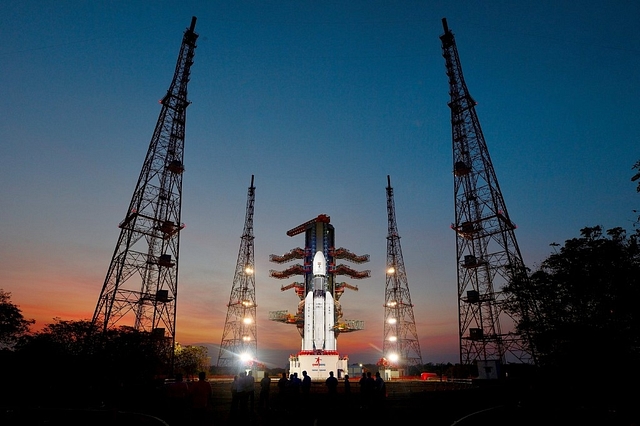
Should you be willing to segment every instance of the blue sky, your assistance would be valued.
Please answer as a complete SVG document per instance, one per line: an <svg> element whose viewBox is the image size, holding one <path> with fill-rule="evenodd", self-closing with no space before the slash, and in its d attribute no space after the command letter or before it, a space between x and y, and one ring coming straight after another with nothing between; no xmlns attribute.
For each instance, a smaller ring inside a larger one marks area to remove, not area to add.
<svg viewBox="0 0 640 426"><path fill-rule="evenodd" d="M269 310L296 310L296 294L279 290L290 281L269 278L268 269L282 269L267 258L303 245L303 239L286 237L287 230L324 212L336 229L336 245L370 256L371 279L350 282L360 289L341 298L345 318L366 320L366 330L339 336L338 349L356 362L376 362L381 351L387 223L385 179L390 174L395 196L396 216L424 362L458 361L455 238L450 228L454 213L448 85L439 37L445 17L455 36L463 69L511 218L519 225L516 234L526 264L532 269L552 252L549 244L576 237L583 226L623 227L631 232L638 203L631 166L640 158L637 127L640 108L640 34L637 30L640 4L632 1L524 2L490 1L352 1L117 2L101 1L29 1L0 3L0 109L0 143L5 161L0 169L0 288L12 293L12 301L41 326L54 319L89 319L93 313L118 235L117 225L125 215L160 109L158 102L170 85L184 30L196 15L199 36L188 97L183 201L177 339L183 344L219 344L244 221L247 187L255 174L256 197L254 223L259 356L270 365L285 366L288 354L300 350L300 338L294 327L267 321Z"/></svg>

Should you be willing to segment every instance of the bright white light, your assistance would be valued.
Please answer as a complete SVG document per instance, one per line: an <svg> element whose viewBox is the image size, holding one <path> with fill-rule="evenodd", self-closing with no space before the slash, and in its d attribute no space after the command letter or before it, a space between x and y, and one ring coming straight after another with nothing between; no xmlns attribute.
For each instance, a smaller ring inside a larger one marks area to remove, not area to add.
<svg viewBox="0 0 640 426"><path fill-rule="evenodd" d="M247 342L250 341L251 341L251 337L246 335L244 336L243 337L243 341Z"/></svg>
<svg viewBox="0 0 640 426"><path fill-rule="evenodd" d="M252 323L252 319L247 317L243 319L243 323L247 325Z"/></svg>
<svg viewBox="0 0 640 426"><path fill-rule="evenodd" d="M250 266L247 266L244 271L245 271L246 274L249 275L253 274L254 271L253 270Z"/></svg>
<svg viewBox="0 0 640 426"><path fill-rule="evenodd" d="M395 307L397 304L398 303L394 300L387 302L387 307Z"/></svg>
<svg viewBox="0 0 640 426"><path fill-rule="evenodd" d="M248 353L244 353L240 355L240 357L241 361L246 363L252 360L252 356Z"/></svg>
<svg viewBox="0 0 640 426"><path fill-rule="evenodd" d="M390 336L388 340L392 342L396 342L397 341L397 337L395 336Z"/></svg>
<svg viewBox="0 0 640 426"><path fill-rule="evenodd" d="M243 306L248 307L253 306L253 303L249 300L243 300L242 303Z"/></svg>
<svg viewBox="0 0 640 426"><path fill-rule="evenodd" d="M389 318L388 321L389 324L396 324L397 320L396 318Z"/></svg>
<svg viewBox="0 0 640 426"><path fill-rule="evenodd" d="M397 354L393 353L389 355L389 359L392 363L396 363L399 359L399 356Z"/></svg>
<svg viewBox="0 0 640 426"><path fill-rule="evenodd" d="M395 272L395 268L393 267L389 267L387 270L387 274L394 274Z"/></svg>

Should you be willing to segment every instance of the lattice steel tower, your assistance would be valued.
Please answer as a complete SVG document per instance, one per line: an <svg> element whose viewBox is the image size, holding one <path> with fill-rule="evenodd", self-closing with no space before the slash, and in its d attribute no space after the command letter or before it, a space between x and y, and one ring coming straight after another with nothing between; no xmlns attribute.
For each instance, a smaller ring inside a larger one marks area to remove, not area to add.
<svg viewBox="0 0 640 426"><path fill-rule="evenodd" d="M255 289L253 220L255 196L254 177L252 174L251 183L248 192L244 230L242 235L228 307L220 348L217 365L221 367L235 367L237 371L244 365L248 365L257 358L257 337Z"/></svg>
<svg viewBox="0 0 640 426"><path fill-rule="evenodd" d="M407 277L405 269L396 221L393 189L390 184L390 177L387 175L388 185L386 189L387 199L388 227L384 318L383 362L392 366L405 367L422 365L422 360Z"/></svg>
<svg viewBox="0 0 640 426"><path fill-rule="evenodd" d="M495 376L500 364L515 361L531 363L533 359L528 342L520 335L514 332L514 323L518 321L517 315L507 313L505 309L510 298L501 289L513 278L527 273L514 233L516 226L510 219L475 110L475 102L470 95L463 77L460 61L453 33L449 30L446 19L442 19L445 34L440 36L449 84L452 131L455 219L452 228L456 233L460 358L462 364L477 364L485 370L478 372L491 378Z"/></svg>
<svg viewBox="0 0 640 426"><path fill-rule="evenodd" d="M182 179L184 169L183 156L185 133L186 109L190 103L187 99L187 88L198 35L194 31L197 17L193 17L189 28L185 31L172 82L169 89L161 102L161 110L138 181L124 219L119 225L120 234L92 319L93 323L101 326L104 332L119 325L128 325L140 331L155 333L173 347L175 343L176 306L178 291L178 276L180 232L184 226L181 221Z"/></svg>

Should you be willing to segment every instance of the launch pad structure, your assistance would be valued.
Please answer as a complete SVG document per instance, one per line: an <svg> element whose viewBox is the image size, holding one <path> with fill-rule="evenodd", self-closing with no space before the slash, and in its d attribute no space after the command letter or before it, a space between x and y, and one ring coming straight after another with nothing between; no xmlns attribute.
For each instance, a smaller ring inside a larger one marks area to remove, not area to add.
<svg viewBox="0 0 640 426"><path fill-rule="evenodd" d="M348 355L341 356L337 349L337 338L340 333L351 332L364 329L364 322L357 320L344 320L341 306L339 300L345 289L357 291L357 287L345 282L336 282L336 275L347 275L353 279L361 279L370 277L370 270L357 271L346 265L334 263L338 258L357 263L369 262L369 255L356 255L344 248L335 248L335 235L334 228L330 223L330 217L324 214L318 216L288 231L287 235L291 237L305 233L305 248L295 248L283 255L270 255L270 261L281 264L296 259L302 260L303 264L295 264L283 271L269 270L270 276L279 279L286 279L294 275L303 275L303 282L295 282L281 287L282 291L294 289L300 300L296 314L285 311L273 311L269 313L269 320L296 325L301 337L301 351L289 356L289 373L301 375L304 370L314 380L325 380L332 370L339 379L348 369Z"/></svg>
<svg viewBox="0 0 640 426"><path fill-rule="evenodd" d="M502 365L510 363L536 364L536 354L530 336L520 334L515 325L528 320L532 306L503 291L504 285L515 279L527 279L526 269L515 235L516 226L510 219L475 109L476 104L465 83L454 35L443 18L444 33L440 37L449 85L452 138L455 219L450 227L455 231L456 249L460 360L461 365L477 365L481 378L498 379ZM183 228L181 213L186 110L189 105L187 91L198 35L195 31L196 17L192 17L191 25L185 30L172 82L161 102L161 111L132 198L119 227L120 233L91 321L104 332L124 325L148 334L170 358L170 373L174 371L180 235ZM313 380L325 380L332 370L339 379L348 369L348 356L338 354L337 339L340 334L365 329L363 320L344 320L340 299L346 288L358 292L358 287L335 279L342 274L354 279L370 278L370 271L357 271L335 261L341 259L359 264L369 262L369 255L356 255L344 248L335 248L335 231L327 214L320 215L286 232L290 238L304 233L306 244L281 255L270 255L270 261L281 264L297 259L303 261L282 271L269 270L270 278L283 279L300 274L304 280L281 286L282 291L294 289L299 301L296 313L269 311L269 320L295 325L301 335L301 350L289 356L290 374L306 371ZM387 175L387 203L388 223L383 356L378 364L386 369L423 365L396 222L392 186ZM252 176L248 194L245 222L217 365L238 367L244 363L239 355L257 357L257 340L253 232L253 212L255 193Z"/></svg>

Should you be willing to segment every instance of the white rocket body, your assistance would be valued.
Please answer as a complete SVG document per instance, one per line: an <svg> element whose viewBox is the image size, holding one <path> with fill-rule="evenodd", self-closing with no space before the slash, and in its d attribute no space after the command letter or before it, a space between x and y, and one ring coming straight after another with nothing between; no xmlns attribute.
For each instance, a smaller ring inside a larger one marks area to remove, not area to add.
<svg viewBox="0 0 640 426"><path fill-rule="evenodd" d="M334 303L333 298L327 287L327 275L326 261L323 252L319 251L314 255L313 264L313 283L312 288L305 296L303 346L302 350L335 350L336 342L335 335L333 330L334 324Z"/></svg>
<svg viewBox="0 0 640 426"><path fill-rule="evenodd" d="M304 326L303 341L302 350L313 350L313 319L314 315L313 306L313 291L309 291L305 297L304 314Z"/></svg>
<svg viewBox="0 0 640 426"><path fill-rule="evenodd" d="M325 343L324 350L336 350L336 341L334 329L334 301L331 293L327 290L325 298L325 313L324 317L325 321Z"/></svg>

